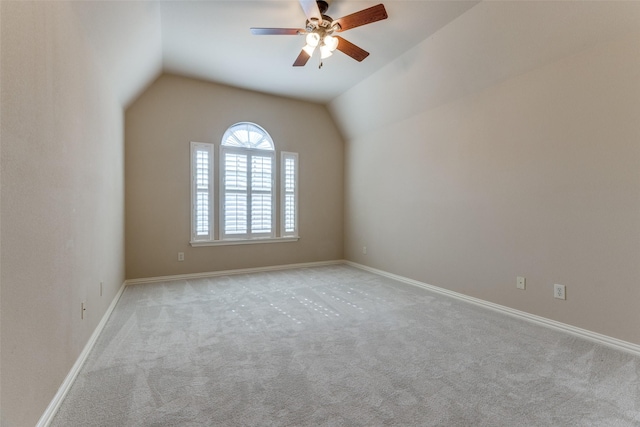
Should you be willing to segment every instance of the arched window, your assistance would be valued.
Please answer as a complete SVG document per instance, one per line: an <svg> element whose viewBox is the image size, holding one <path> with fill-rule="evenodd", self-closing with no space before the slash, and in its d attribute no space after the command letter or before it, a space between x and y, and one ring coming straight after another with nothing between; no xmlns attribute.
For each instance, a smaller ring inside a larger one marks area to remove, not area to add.
<svg viewBox="0 0 640 427"><path fill-rule="evenodd" d="M223 136L222 141L222 146L272 151L276 150L275 149L273 141L268 133L261 127L253 123L245 122L240 122L229 127Z"/></svg>
<svg viewBox="0 0 640 427"><path fill-rule="evenodd" d="M280 152L280 194L277 200L276 179L275 144L266 130L254 123L242 122L231 126L224 132L220 145L220 169L214 172L214 143L191 142L191 245L197 246L254 243L274 241L298 241L298 153ZM214 230L214 204L218 202L220 215L218 230ZM280 232L276 237L276 211L280 219ZM219 192L214 191L214 181L218 181L215 188L219 188Z"/></svg>
<svg viewBox="0 0 640 427"><path fill-rule="evenodd" d="M275 149L273 141L264 129L253 123L242 122L232 125L225 133L222 139L221 148L221 239L237 238L246 239L275 236L275 196L274 187Z"/></svg>

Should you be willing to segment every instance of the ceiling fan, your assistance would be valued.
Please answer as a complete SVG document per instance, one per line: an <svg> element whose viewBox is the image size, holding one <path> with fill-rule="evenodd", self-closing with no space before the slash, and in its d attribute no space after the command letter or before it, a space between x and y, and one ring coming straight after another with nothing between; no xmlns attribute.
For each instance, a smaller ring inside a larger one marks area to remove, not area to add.
<svg viewBox="0 0 640 427"><path fill-rule="evenodd" d="M335 20L325 14L329 6L327 1L321 0L299 0L307 19L305 28L251 28L251 33L255 35L306 35L306 44L293 64L294 67L305 65L317 47L320 51L321 60L330 56L336 49L360 62L368 56L368 52L339 36L333 34L348 30L356 27L386 19L388 16L383 4L377 5L343 17ZM322 61L319 66L322 67Z"/></svg>

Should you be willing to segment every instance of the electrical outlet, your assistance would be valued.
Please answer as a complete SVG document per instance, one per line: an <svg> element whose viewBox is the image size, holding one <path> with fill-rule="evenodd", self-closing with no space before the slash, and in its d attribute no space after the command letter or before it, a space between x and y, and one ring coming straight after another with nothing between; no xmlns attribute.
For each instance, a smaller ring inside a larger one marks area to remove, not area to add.
<svg viewBox="0 0 640 427"><path fill-rule="evenodd" d="M566 290L565 285L558 284L554 284L554 298L560 299L562 300L566 300Z"/></svg>
<svg viewBox="0 0 640 427"><path fill-rule="evenodd" d="M178 252L178 261L182 262L183 260L184 262L184 252Z"/></svg>
<svg viewBox="0 0 640 427"><path fill-rule="evenodd" d="M516 285L518 289L525 290L526 285L526 281L525 277L518 276L517 279Z"/></svg>
<svg viewBox="0 0 640 427"><path fill-rule="evenodd" d="M81 302L81 320L83 320L85 316L86 306L86 302Z"/></svg>
<svg viewBox="0 0 640 427"><path fill-rule="evenodd" d="M362 253L366 255L367 253L367 246L363 246Z"/></svg>
<svg viewBox="0 0 640 427"><path fill-rule="evenodd" d="M103 282L100 282L100 295L102 298L103 294Z"/></svg>

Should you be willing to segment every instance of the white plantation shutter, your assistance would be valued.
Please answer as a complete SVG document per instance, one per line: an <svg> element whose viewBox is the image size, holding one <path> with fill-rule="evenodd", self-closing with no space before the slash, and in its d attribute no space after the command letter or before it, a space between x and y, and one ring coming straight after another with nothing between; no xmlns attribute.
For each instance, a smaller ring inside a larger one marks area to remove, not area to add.
<svg viewBox="0 0 640 427"><path fill-rule="evenodd" d="M191 158L192 198L191 217L192 241L207 241L213 239L213 196L212 192L213 186L213 144L191 142Z"/></svg>
<svg viewBox="0 0 640 427"><path fill-rule="evenodd" d="M273 157L268 157L257 155L253 155L251 161L251 233L271 233L272 223L272 200L273 196L272 189L272 175Z"/></svg>
<svg viewBox="0 0 640 427"><path fill-rule="evenodd" d="M247 233L247 203L248 199L247 195L248 181L247 173L248 169L247 164L247 155L230 153L224 153L223 165L224 175L223 180L224 190L223 189L224 198L223 207L224 235L243 235Z"/></svg>
<svg viewBox="0 0 640 427"><path fill-rule="evenodd" d="M274 202L275 194L273 190L274 170L274 145L269 135L259 126L249 123L239 123L229 128L223 138L221 148L221 163L223 170L222 190L223 198L221 205L221 239L248 239L264 237L274 237Z"/></svg>
<svg viewBox="0 0 640 427"><path fill-rule="evenodd" d="M281 152L281 236L298 236L298 157L297 153Z"/></svg>
<svg viewBox="0 0 640 427"><path fill-rule="evenodd" d="M253 234L266 233L271 233L272 221L272 216L271 212L272 208L271 198L271 194L259 194L253 193L251 199L251 230Z"/></svg>

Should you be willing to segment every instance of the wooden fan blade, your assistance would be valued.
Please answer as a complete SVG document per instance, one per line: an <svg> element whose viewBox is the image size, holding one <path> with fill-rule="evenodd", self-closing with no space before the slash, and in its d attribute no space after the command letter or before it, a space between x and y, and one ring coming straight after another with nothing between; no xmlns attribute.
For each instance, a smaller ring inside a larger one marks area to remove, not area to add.
<svg viewBox="0 0 640 427"><path fill-rule="evenodd" d="M286 28L251 28L251 33L255 35L298 35L305 34L306 30L302 29Z"/></svg>
<svg viewBox="0 0 640 427"><path fill-rule="evenodd" d="M379 21L387 18L388 16L385 8L383 4L381 4L365 9L335 20L334 23L338 23L340 27L339 31L343 31L367 24Z"/></svg>
<svg viewBox="0 0 640 427"><path fill-rule="evenodd" d="M297 58L293 64L294 67L303 66L307 63L311 56L304 50L302 50Z"/></svg>
<svg viewBox="0 0 640 427"><path fill-rule="evenodd" d="M321 13L315 0L299 0L301 6L305 14L309 20L315 20L322 21Z"/></svg>
<svg viewBox="0 0 640 427"><path fill-rule="evenodd" d="M337 49L359 62L363 61L368 55L369 57L369 52L362 49L356 45L350 42L339 36L334 36L338 41Z"/></svg>

